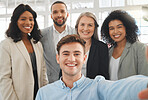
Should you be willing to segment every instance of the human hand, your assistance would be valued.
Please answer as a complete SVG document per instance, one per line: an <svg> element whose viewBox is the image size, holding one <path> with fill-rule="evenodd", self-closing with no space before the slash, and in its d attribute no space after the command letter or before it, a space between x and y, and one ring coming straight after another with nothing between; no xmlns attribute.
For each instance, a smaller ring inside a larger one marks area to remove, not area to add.
<svg viewBox="0 0 148 100"><path fill-rule="evenodd" d="M141 91L138 95L140 99L146 99L147 100L148 98L148 88L146 89Z"/></svg>

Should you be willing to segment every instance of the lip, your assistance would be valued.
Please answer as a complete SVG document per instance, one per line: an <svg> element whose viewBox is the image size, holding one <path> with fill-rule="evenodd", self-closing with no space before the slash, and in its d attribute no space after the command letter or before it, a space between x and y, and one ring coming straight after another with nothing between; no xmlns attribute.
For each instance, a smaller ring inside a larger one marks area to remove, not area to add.
<svg viewBox="0 0 148 100"><path fill-rule="evenodd" d="M68 67L76 67L78 65L74 63L66 63L65 65Z"/></svg>
<svg viewBox="0 0 148 100"><path fill-rule="evenodd" d="M85 35L87 35L91 32L81 32Z"/></svg>
<svg viewBox="0 0 148 100"><path fill-rule="evenodd" d="M118 38L122 35L120 34L116 34L118 35L113 35L114 38Z"/></svg>
<svg viewBox="0 0 148 100"><path fill-rule="evenodd" d="M30 30L32 29L32 26L23 26L24 29L29 31Z"/></svg>

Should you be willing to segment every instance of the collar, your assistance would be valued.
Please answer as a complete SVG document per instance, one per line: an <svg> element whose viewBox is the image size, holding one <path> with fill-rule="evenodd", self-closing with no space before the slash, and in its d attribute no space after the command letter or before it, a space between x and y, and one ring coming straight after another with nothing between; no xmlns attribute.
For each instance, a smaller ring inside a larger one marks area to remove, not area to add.
<svg viewBox="0 0 148 100"><path fill-rule="evenodd" d="M61 34L65 32L66 30L67 32L67 26L66 24L65 30L61 33L59 33L55 28L53 24L53 30L57 33Z"/></svg>
<svg viewBox="0 0 148 100"><path fill-rule="evenodd" d="M75 82L73 84L73 88L76 87L80 87L83 83L85 81L86 77L82 74L81 78ZM59 81L60 81L60 87L64 88L62 89L67 88L65 84L62 80L62 76Z"/></svg>

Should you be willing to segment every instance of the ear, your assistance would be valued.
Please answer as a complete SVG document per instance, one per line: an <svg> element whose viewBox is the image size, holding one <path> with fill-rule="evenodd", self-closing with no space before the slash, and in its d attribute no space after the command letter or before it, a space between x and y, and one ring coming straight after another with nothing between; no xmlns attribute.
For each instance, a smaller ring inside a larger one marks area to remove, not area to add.
<svg viewBox="0 0 148 100"><path fill-rule="evenodd" d="M51 19L54 19L52 17L52 13L51 15Z"/></svg>
<svg viewBox="0 0 148 100"><path fill-rule="evenodd" d="M60 55L56 54L56 58L58 65L59 63L59 56Z"/></svg>
<svg viewBox="0 0 148 100"><path fill-rule="evenodd" d="M69 17L69 13L67 11L67 17Z"/></svg>
<svg viewBox="0 0 148 100"><path fill-rule="evenodd" d="M84 55L83 64L84 64L86 60L87 56L86 54Z"/></svg>

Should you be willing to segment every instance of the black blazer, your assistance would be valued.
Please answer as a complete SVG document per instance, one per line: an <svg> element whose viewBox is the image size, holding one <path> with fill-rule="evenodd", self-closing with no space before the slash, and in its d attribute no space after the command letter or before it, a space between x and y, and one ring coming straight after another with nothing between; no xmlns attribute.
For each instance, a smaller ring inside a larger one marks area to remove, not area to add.
<svg viewBox="0 0 148 100"><path fill-rule="evenodd" d="M93 38L92 39L92 43L90 48L89 55L87 63L86 76L93 79L98 75L102 75L103 76L107 79L109 79L109 57L108 48L106 44L100 41Z"/></svg>
<svg viewBox="0 0 148 100"><path fill-rule="evenodd" d="M106 44L100 41L93 38L92 39L92 43L90 48L89 55L87 63L86 73L86 77L88 77L92 79L94 79L97 75L101 75L105 77L105 79L109 79L109 57L108 48ZM60 71L59 77L63 76L62 75L62 72Z"/></svg>

